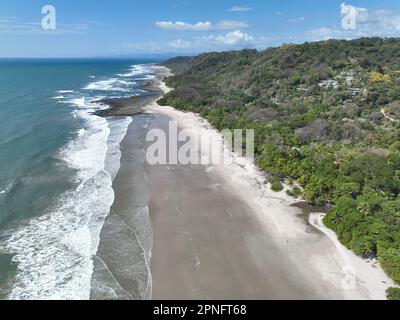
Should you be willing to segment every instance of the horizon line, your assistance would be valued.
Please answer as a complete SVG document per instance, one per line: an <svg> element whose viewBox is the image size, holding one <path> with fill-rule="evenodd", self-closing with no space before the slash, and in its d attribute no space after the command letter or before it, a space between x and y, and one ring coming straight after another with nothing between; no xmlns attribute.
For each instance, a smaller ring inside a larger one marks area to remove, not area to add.
<svg viewBox="0 0 400 320"><path fill-rule="evenodd" d="M400 36L398 37L391 37L369 36L362 36L352 39L344 39L336 38L315 40L315 41L289 42L284 42L278 45L273 45L263 48L250 48L252 47L237 49L218 50L212 51L184 52L180 53L176 52L156 53L146 53L138 54L134 53L130 54L110 55L85 56L65 57L59 56L61 57L0 57L0 59L21 59L65 59L137 59L154 57L167 58L177 57L184 56L196 56L209 53L216 52L230 52L248 50L255 50L261 52L273 48L278 48L282 47L286 45L303 45L311 43L318 43L332 41L344 41L348 42L355 41L363 39L380 39L385 40L396 39L400 40Z"/></svg>

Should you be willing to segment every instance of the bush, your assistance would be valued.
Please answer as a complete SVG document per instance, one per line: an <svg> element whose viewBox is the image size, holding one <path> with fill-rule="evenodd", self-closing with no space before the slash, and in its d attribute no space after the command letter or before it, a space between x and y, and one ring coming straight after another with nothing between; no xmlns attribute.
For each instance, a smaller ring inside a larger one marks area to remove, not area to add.
<svg viewBox="0 0 400 320"><path fill-rule="evenodd" d="M293 197L296 198L300 197L302 194L302 192L300 188L295 187L292 189L287 191L287 193L288 195Z"/></svg>
<svg viewBox="0 0 400 320"><path fill-rule="evenodd" d="M389 243L382 242L378 244L378 257L381 264L383 268L386 272L396 283L400 283L400 250L394 247Z"/></svg>
<svg viewBox="0 0 400 320"><path fill-rule="evenodd" d="M273 182L272 181L271 189L276 192L279 192L283 190L284 188L281 182L277 181Z"/></svg>
<svg viewBox="0 0 400 320"><path fill-rule="evenodd" d="M400 301L400 288L392 288L394 287L387 289L387 292L386 290L388 300L391 300Z"/></svg>

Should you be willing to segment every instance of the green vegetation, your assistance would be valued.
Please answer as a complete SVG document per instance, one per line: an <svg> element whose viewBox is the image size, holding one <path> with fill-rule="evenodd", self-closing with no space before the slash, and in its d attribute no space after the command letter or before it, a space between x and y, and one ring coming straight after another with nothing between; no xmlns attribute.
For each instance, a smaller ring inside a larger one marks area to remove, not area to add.
<svg viewBox="0 0 400 320"><path fill-rule="evenodd" d="M387 290L387 294L388 300L391 300L400 301L400 289L398 288L390 288Z"/></svg>
<svg viewBox="0 0 400 320"><path fill-rule="evenodd" d="M400 123L400 39L364 38L352 41L340 41L336 40L298 45L289 44L259 52L252 50L205 54L189 59L174 59L163 64L172 68L176 75L167 79L167 84L175 89L158 102L164 105L171 105L181 110L198 112L218 129L230 128L255 129L256 165L273 175L273 189L281 191L281 180L291 179L303 188L294 187L288 193L295 196L301 195L312 204L320 205L329 204L332 208L325 218L325 224L336 232L341 242L361 256L378 256L381 265L396 282L400 283ZM393 290L389 292L393 296L398 292Z"/></svg>
<svg viewBox="0 0 400 320"><path fill-rule="evenodd" d="M283 190L284 188L283 184L279 181L274 181L273 183L272 181L271 188L272 190L278 192Z"/></svg>

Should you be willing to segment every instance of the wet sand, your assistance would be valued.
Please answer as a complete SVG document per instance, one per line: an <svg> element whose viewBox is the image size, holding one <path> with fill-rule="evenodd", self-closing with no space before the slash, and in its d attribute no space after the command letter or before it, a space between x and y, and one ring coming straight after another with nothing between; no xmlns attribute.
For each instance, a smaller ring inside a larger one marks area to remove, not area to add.
<svg viewBox="0 0 400 320"><path fill-rule="evenodd" d="M122 155L120 169L113 183L113 188L115 192L115 199L109 215L106 219L100 237L101 238L98 253L94 260L95 269L92 281L91 299L116 299L120 300L129 299L139 300L151 298L151 275L149 267L149 263L153 239L152 228L148 210L150 183L144 165L146 127L153 117L149 115L141 115L135 117L129 127L121 146Z"/></svg>

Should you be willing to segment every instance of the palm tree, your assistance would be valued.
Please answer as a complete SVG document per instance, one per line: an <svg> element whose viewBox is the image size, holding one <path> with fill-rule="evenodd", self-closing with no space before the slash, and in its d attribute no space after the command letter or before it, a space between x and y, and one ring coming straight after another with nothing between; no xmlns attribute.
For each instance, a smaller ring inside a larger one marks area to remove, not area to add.
<svg viewBox="0 0 400 320"><path fill-rule="evenodd" d="M337 211L336 210L331 218L332 223L336 225L339 225L342 221L343 217L342 214Z"/></svg>
<svg viewBox="0 0 400 320"><path fill-rule="evenodd" d="M370 205L367 203L361 203L357 208L357 209L363 216L367 216L371 214L372 212Z"/></svg>
<svg viewBox="0 0 400 320"><path fill-rule="evenodd" d="M361 249L364 253L364 256L368 257L372 256L375 252L374 251L374 244L370 241L367 239L362 243L361 248Z"/></svg>

